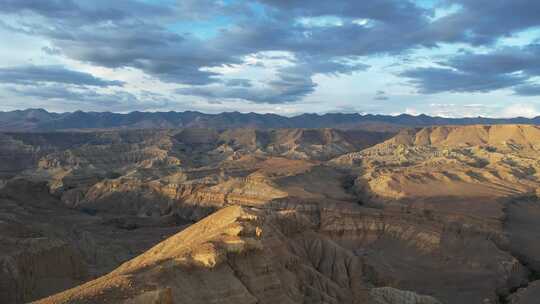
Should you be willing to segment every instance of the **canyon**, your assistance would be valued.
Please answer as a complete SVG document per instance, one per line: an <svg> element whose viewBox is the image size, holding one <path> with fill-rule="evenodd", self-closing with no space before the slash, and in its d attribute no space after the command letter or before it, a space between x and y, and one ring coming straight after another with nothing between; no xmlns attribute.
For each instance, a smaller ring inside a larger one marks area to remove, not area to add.
<svg viewBox="0 0 540 304"><path fill-rule="evenodd" d="M540 224L540 126L521 124L403 126L398 124L376 127L364 125L360 128L263 128L239 127L221 128L164 126L160 129L150 128L8 131L0 133L0 287L0 303L322 303L435 304L447 303L535 304L540 288Z"/></svg>

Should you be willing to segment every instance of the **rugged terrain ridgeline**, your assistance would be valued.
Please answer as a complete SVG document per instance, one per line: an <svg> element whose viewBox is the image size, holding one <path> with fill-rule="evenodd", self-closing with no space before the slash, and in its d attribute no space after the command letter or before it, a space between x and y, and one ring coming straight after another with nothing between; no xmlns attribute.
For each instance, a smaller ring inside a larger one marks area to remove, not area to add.
<svg viewBox="0 0 540 304"><path fill-rule="evenodd" d="M64 113L51 113L41 109L29 109L7 112L0 112L0 131L41 131L95 129L143 129L198 128L215 128L219 129L246 128L268 129L277 128L353 128L377 131L393 131L405 127L422 127L438 125L508 124L540 124L540 116L530 119L522 117L506 119L476 117L466 118L453 118L433 117L421 114L417 116L402 114L397 116L350 113L306 114L291 117L287 117L274 114L266 114L231 112L215 114L208 114L194 111L176 112L133 112L125 114L106 112L84 112L80 111Z"/></svg>
<svg viewBox="0 0 540 304"><path fill-rule="evenodd" d="M540 179L540 127L529 125L476 125L472 126L441 126L403 130L397 134L352 130L316 129L182 129L44 133L3 133L0 137L0 244L7 249L0 254L0 301L10 303L37 301L41 303L328 303L430 304L435 303L496 303L533 304L539 290L540 247L535 245L540 235Z"/></svg>

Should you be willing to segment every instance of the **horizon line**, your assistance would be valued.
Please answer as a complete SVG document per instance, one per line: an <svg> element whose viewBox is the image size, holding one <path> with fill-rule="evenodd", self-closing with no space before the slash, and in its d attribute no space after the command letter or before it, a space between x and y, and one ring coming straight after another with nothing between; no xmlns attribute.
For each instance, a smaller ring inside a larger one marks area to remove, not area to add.
<svg viewBox="0 0 540 304"><path fill-rule="evenodd" d="M271 115L287 118L293 118L308 115L317 116L334 115L357 115L362 117L371 116L394 117L406 116L407 117L423 117L458 120L463 119L491 119L495 120L499 119L503 120L516 119L526 119L530 120L539 119L540 115L531 117L519 116L504 117L484 116L467 116L453 117L434 115L430 115L425 113L411 114L405 112L388 114L378 113L356 112L306 112L294 114L289 116L270 112L261 113L257 112L226 111L213 113L194 110L188 110L178 111L174 110L164 111L145 111L135 110L127 112L101 111L89 111L79 110L62 112L58 112L41 108L24 108L26 109L4 110L0 110L0 113L25 112L28 111L43 111L52 114L62 115L62 114L87 113L93 113L123 115L129 115L135 113L162 114L165 113L195 113L204 115L215 116L225 114L238 114L247 115L252 114L264 116Z"/></svg>

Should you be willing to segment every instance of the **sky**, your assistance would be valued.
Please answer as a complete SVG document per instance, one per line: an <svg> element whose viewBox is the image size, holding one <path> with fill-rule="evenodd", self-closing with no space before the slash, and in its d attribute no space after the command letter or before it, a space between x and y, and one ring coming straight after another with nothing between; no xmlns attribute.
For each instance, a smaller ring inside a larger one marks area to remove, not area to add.
<svg viewBox="0 0 540 304"><path fill-rule="evenodd" d="M424 114L448 117L534 117L540 115L540 1L532 0L260 0L159 0L0 0L0 111L40 107L53 112L84 111L181 111L192 110L210 113L235 111L279 114L289 116L305 113L323 113Z"/></svg>

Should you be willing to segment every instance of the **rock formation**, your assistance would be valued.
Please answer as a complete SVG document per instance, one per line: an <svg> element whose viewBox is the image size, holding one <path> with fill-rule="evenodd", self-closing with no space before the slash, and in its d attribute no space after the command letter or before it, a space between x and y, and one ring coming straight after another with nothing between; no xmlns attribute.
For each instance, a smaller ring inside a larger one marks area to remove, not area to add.
<svg viewBox="0 0 540 304"><path fill-rule="evenodd" d="M223 303L471 303L529 303L536 293L540 270L539 249L535 241L539 238L540 202L540 127L527 125L482 126L476 125L405 129L392 138L377 132L324 129L216 129L115 130L51 133L0 133L0 243L4 249L0 255L0 302L14 303L37 301L49 303L206 303L218 300Z"/></svg>
<svg viewBox="0 0 540 304"><path fill-rule="evenodd" d="M367 303L372 300L381 303L438 303L435 299L389 288L372 288L368 282L371 275L368 268L360 258L317 233L316 228L308 218L283 210L278 212L246 207L232 206L220 210L152 248L142 255L124 264L109 274L75 288L42 300L36 303L65 303L78 302L101 303L107 302L144 303L152 298L153 303L208 303L212 302L229 303Z"/></svg>

